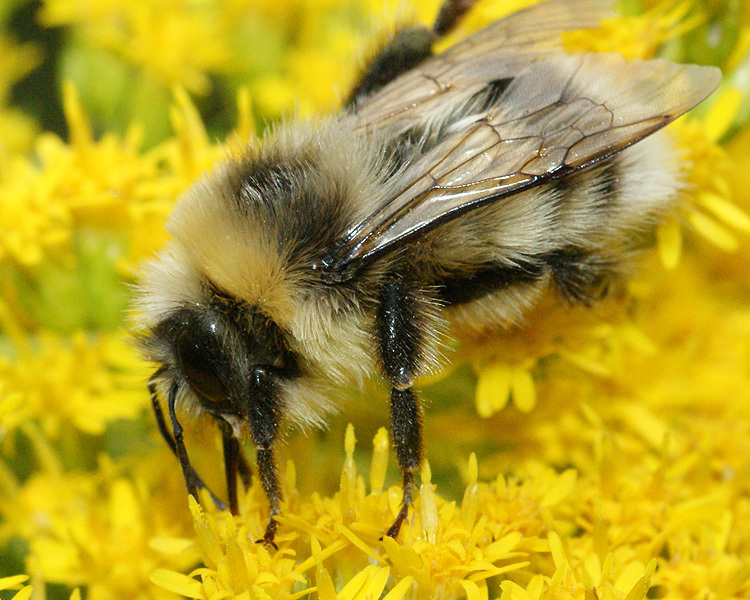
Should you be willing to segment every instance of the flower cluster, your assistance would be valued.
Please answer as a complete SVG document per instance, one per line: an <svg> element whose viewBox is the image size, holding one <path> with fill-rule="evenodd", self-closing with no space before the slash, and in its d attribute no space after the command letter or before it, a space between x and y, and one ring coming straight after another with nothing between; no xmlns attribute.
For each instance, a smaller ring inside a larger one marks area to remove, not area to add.
<svg viewBox="0 0 750 600"><path fill-rule="evenodd" d="M268 505L258 480L239 496L239 516L217 509L208 497L189 501L178 463L158 435L146 385L151 366L139 362L124 332L133 272L165 242L164 223L179 194L226 153L225 148L261 135L266 124L294 111L305 116L334 108L357 73L351 57L366 56L373 23L388 34L394 20L432 21L441 2L322 0L110 0L95 2L15 0L0 8L0 599L204 599L400 599L611 600L744 598L750 595L750 312L748 301L750 127L750 2L628 1L596 31L572 32L563 39L568 52L619 52L630 59L659 57L721 65L725 80L709 101L668 128L683 159L686 184L678 210L658 228L653 250L629 284L592 308L568 306L549 296L528 312L524 324L477 339L458 339L450 368L423 384L427 456L410 516L396 540L382 536L400 508L401 492L383 424L387 419L386 395L376 386L361 392L326 434L294 435L281 450L283 500L275 550L258 543L268 519ZM211 489L221 492L220 439L211 421L197 419L186 427L192 462ZM459 37L535 0L481 1L455 35Z"/></svg>

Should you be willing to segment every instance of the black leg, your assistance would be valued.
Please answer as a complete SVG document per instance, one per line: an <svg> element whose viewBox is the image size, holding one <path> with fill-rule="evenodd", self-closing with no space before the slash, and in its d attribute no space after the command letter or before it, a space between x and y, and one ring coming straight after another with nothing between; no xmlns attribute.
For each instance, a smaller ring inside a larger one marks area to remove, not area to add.
<svg viewBox="0 0 750 600"><path fill-rule="evenodd" d="M251 482L251 470L249 465L245 457L244 453L239 452L239 461L238 470L240 478L243 484L244 490L246 491L250 488Z"/></svg>
<svg viewBox="0 0 750 600"><path fill-rule="evenodd" d="M370 62L344 104L356 108L366 98L384 87L399 76L416 67L432 55L432 46L435 41L451 32L458 24L462 18L473 6L477 0L445 0L431 30L425 27L417 26L400 29Z"/></svg>
<svg viewBox="0 0 750 600"><path fill-rule="evenodd" d="M233 515L238 515L237 478L241 452L238 441L234 436L231 427L227 423L222 421L221 425L223 448L226 482L228 494L228 499L230 510Z"/></svg>
<svg viewBox="0 0 750 600"><path fill-rule="evenodd" d="M159 431L170 449L179 458L177 446L167 426L162 409L159 403L156 387L156 381L161 373L158 370L149 381L148 386L150 394L152 407L156 420ZM218 499L197 474L189 461L187 466L190 472L190 476L198 489L206 489L215 505L221 510L225 510L226 506L222 501ZM188 479L186 477L186 482L189 491Z"/></svg>
<svg viewBox="0 0 750 600"><path fill-rule="evenodd" d="M279 390L275 377L263 368L258 366L251 374L251 382L255 395L248 404L247 416L257 453L256 457L259 477L269 502L269 521L263 537L259 542L275 548L274 539L277 527L277 523L274 517L280 512L281 493L272 448L278 434L279 412Z"/></svg>
<svg viewBox="0 0 750 600"><path fill-rule="evenodd" d="M403 492L401 508L394 521L387 531L386 536L393 538L397 537L403 523L408 516L408 510L412 503L412 492L414 484L414 474L410 471L403 471Z"/></svg>
<svg viewBox="0 0 750 600"><path fill-rule="evenodd" d="M183 438L183 429L176 416L175 409L176 398L178 389L178 385L176 382L171 385L168 397L168 407L174 438L176 453L181 466L188 491L188 493L198 500L197 487L194 470L190 464Z"/></svg>
<svg viewBox="0 0 750 600"><path fill-rule="evenodd" d="M156 419L158 428L161 434L171 451L177 456L177 451L175 443L169 431L160 405L156 388L156 380L160 372L157 372L151 379L148 384L150 395L152 408Z"/></svg>
<svg viewBox="0 0 750 600"><path fill-rule="evenodd" d="M392 386L390 412L394 447L403 478L403 493L401 509L386 535L396 538L408 513L412 500L414 477L422 462L422 412L416 393L411 387L421 361L424 339L422 331L419 304L417 298L418 290L400 277L393 277L386 281L382 289L377 319L382 364L385 375Z"/></svg>
<svg viewBox="0 0 750 600"><path fill-rule="evenodd" d="M270 447L265 449L257 448L257 461L260 479L265 492L268 498L270 507L268 524L262 540L258 540L258 542L276 548L274 539L278 524L274 517L280 512L281 491L280 490L272 449Z"/></svg>
<svg viewBox="0 0 750 600"><path fill-rule="evenodd" d="M473 7L477 0L446 0L442 5L437 18L433 26L434 33L439 37L443 37L450 33L455 28L466 13Z"/></svg>

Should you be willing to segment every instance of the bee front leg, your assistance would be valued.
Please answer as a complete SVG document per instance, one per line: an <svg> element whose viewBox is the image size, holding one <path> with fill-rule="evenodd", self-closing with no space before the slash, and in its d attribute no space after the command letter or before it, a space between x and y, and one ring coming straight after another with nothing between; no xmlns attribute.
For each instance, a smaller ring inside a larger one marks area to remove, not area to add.
<svg viewBox="0 0 750 600"><path fill-rule="evenodd" d="M206 489L215 505L221 510L225 510L226 506L206 485L198 475L188 460L187 466L183 465L177 445L169 430L160 404L156 387L156 381L162 372L157 372L151 379L148 384L151 400L152 409L156 419L158 428L162 436L171 450L180 461L184 474L186 467L189 472L189 477L195 485L197 489ZM190 491L190 484L187 476L184 477L189 491ZM178 422L178 430L182 435L182 429ZM186 460L187 458L186 449L184 453Z"/></svg>
<svg viewBox="0 0 750 600"><path fill-rule="evenodd" d="M401 509L386 534L389 538L397 536L411 506L415 472L420 468L422 461L422 410L416 393L412 388L412 383L419 369L423 352L424 338L418 289L401 277L395 276L388 279L382 288L377 316L377 327L383 371L392 388L391 392L390 413L394 448L403 478L403 493Z"/></svg>
<svg viewBox="0 0 750 600"><path fill-rule="evenodd" d="M249 489L251 482L251 472L250 468L231 427L228 423L222 421L221 425L225 470L225 475L228 493L228 499L231 512L235 515L239 514L238 508L237 491L237 475L239 474L245 493Z"/></svg>
<svg viewBox="0 0 750 600"><path fill-rule="evenodd" d="M198 501L196 474L189 460L183 437L183 429L177 418L175 408L178 385L173 382L168 395L168 410L172 427L172 431L174 438L174 448L182 469L188 493Z"/></svg>

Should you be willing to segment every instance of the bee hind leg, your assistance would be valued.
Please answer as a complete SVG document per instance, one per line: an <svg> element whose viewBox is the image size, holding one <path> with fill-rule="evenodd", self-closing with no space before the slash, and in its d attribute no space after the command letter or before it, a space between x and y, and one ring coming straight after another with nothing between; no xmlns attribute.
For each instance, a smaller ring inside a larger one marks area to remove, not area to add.
<svg viewBox="0 0 750 600"><path fill-rule="evenodd" d="M433 55L432 47L435 42L449 33L457 26L461 19L473 6L477 0L445 0L432 29L422 26L404 27L398 30L388 42L374 55L366 66L359 80L350 93L344 105L355 108L368 97L381 89L399 76L413 69Z"/></svg>
<svg viewBox="0 0 750 600"><path fill-rule="evenodd" d="M476 4L477 0L445 0L441 7L437 18L433 26L433 31L437 37L444 37L454 30L466 13Z"/></svg>
<svg viewBox="0 0 750 600"><path fill-rule="evenodd" d="M420 468L422 461L422 411L417 394L412 388L412 382L419 369L420 359L424 339L420 325L420 306L417 297L418 291L401 277L390 277L382 288L377 317L377 326L383 371L391 386L390 414L393 444L403 478L403 492L401 508L386 535L390 537L396 537L408 515L414 484L414 473Z"/></svg>

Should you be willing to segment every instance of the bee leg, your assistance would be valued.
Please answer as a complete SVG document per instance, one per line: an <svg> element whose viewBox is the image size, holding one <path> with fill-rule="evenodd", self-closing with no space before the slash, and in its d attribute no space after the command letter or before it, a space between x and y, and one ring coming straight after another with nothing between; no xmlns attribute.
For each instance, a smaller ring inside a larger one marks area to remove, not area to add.
<svg viewBox="0 0 750 600"><path fill-rule="evenodd" d="M423 337L419 322L419 307L412 288L400 277L392 277L387 280L381 292L380 304L378 309L377 322L381 358L384 373L392 387L391 392L390 413L394 448L403 477L403 493L401 509L386 534L389 538L397 536L411 506L415 472L420 468L422 461L422 410L416 393L411 386L419 365Z"/></svg>
<svg viewBox="0 0 750 600"><path fill-rule="evenodd" d="M441 7L437 18L433 26L433 32L439 37L443 37L447 35L455 28L466 13L476 4L477 0L445 0Z"/></svg>
<svg viewBox="0 0 750 600"><path fill-rule="evenodd" d="M381 89L400 75L414 68L432 55L432 45L435 39L435 34L426 27L417 26L401 29L370 62L345 102L345 106L356 108L361 103L368 97Z"/></svg>
<svg viewBox="0 0 750 600"><path fill-rule="evenodd" d="M391 392L391 404L390 408L392 429L392 436L398 462L402 472L403 482L401 507L394 521L385 534L393 539L397 536L403 523L408 516L408 512L412 502L412 493L414 485L414 474L420 467L422 460L422 437L421 408L416 394L413 389L400 390L393 388Z"/></svg>
<svg viewBox="0 0 750 600"><path fill-rule="evenodd" d="M279 410L279 401L276 388L267 384L267 373L259 367L252 375L255 379L255 388L263 391L262 396L252 403L248 416L251 434L256 448L256 461L260 480L269 502L269 520L263 538L257 542L275 548L274 539L278 524L274 517L280 512L280 504L282 496L273 454L273 445L278 434Z"/></svg>
<svg viewBox="0 0 750 600"><path fill-rule="evenodd" d="M239 463L238 467L239 475L243 485L245 491L249 490L251 483L251 470L243 452L240 452L238 456L239 458Z"/></svg>
<svg viewBox="0 0 750 600"><path fill-rule="evenodd" d="M173 383L170 389L168 397L168 409L171 422L175 445L175 452L182 468L183 474L189 494L198 500L197 487L195 472L190 463L187 453L183 438L183 430L181 425L177 419L175 409L176 398L178 387L176 383Z"/></svg>
<svg viewBox="0 0 750 600"><path fill-rule="evenodd" d="M158 371L148 384L148 388L150 392L152 408L156 419L158 428L162 436L173 453L179 458L177 446L167 426L162 409L159 403L157 394L155 381L159 374ZM212 500L219 510L225 510L226 506L222 501L218 499L202 480L195 471L188 461L188 468L197 488L207 490Z"/></svg>
<svg viewBox="0 0 750 600"><path fill-rule="evenodd" d="M432 29L422 26L407 27L400 29L384 47L373 57L344 104L355 109L365 98L378 91L402 74L414 68L433 55L432 48L434 42L451 32L457 25L466 12L475 4L477 0L445 0Z"/></svg>
<svg viewBox="0 0 750 600"><path fill-rule="evenodd" d="M237 478L239 467L241 450L237 439L234 435L230 425L225 422L221 422L221 426L226 482L228 493L228 501L231 513L238 516Z"/></svg>
<svg viewBox="0 0 750 600"><path fill-rule="evenodd" d="M257 464L262 485L268 498L270 507L269 514L269 520L263 538L255 542L278 549L277 545L274 542L275 535L278 525L275 517L280 511L279 505L281 500L281 494L271 446L267 448L257 448Z"/></svg>

